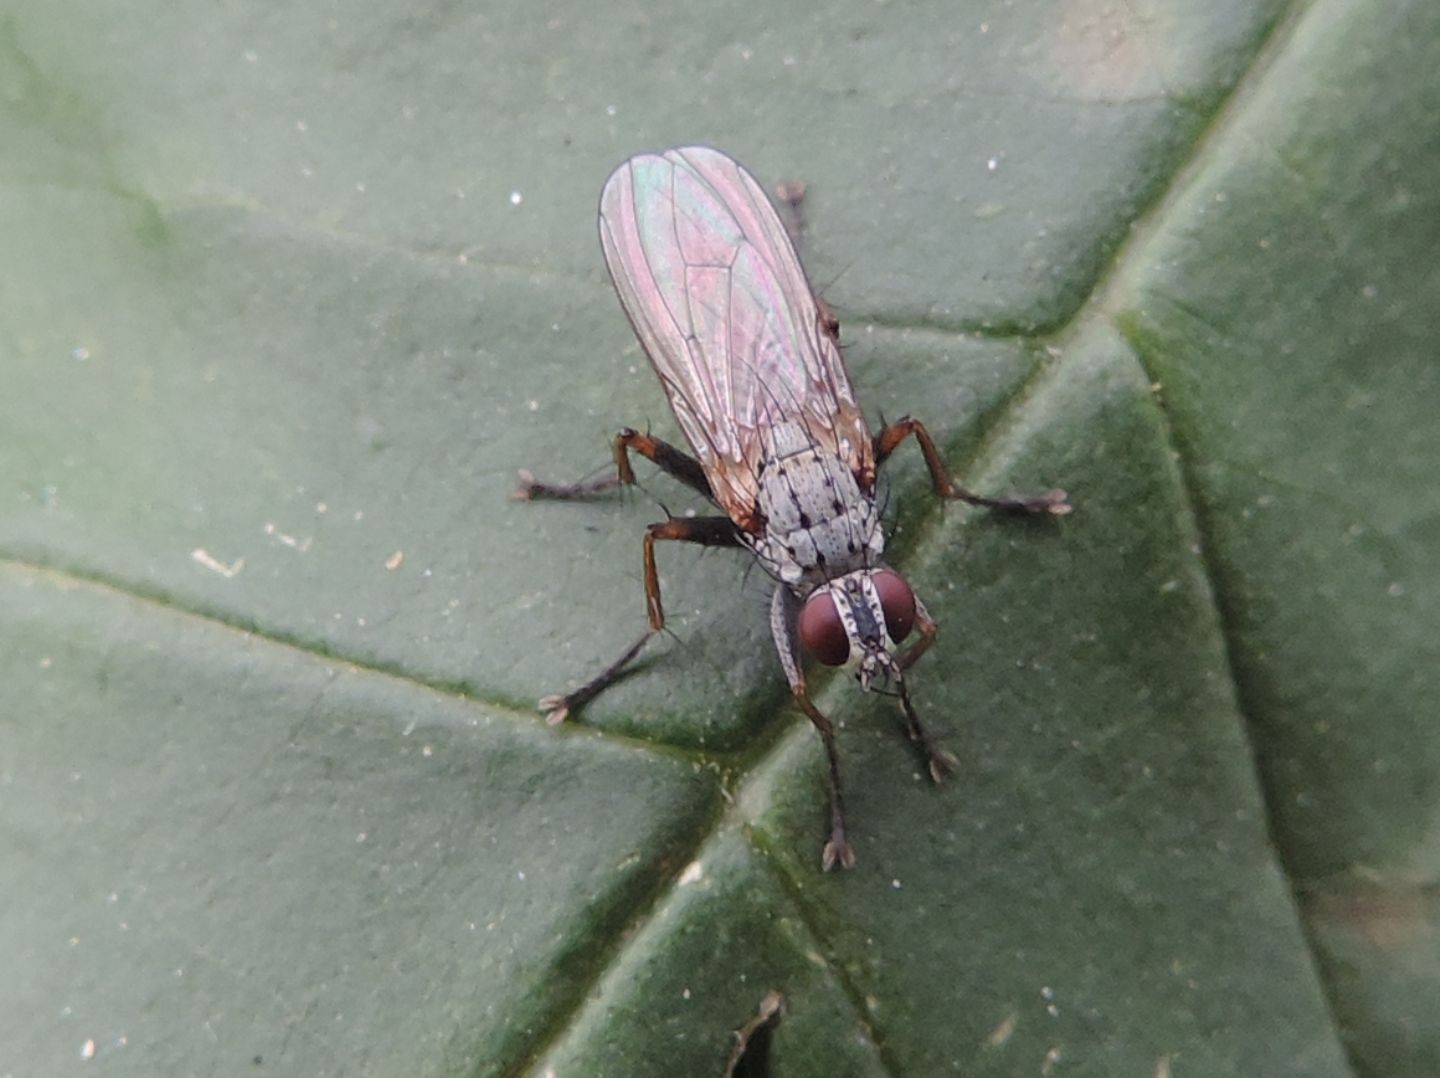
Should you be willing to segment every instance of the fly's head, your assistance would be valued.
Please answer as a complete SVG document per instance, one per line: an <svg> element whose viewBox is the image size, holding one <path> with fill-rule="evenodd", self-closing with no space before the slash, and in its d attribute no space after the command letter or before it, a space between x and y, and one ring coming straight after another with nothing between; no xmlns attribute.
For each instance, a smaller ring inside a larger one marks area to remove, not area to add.
<svg viewBox="0 0 1440 1078"><path fill-rule="evenodd" d="M802 648L822 664L852 669L864 690L869 690L878 675L892 682L903 683L894 652L913 629L917 609L914 594L904 579L889 567L857 570L819 586L805 599L798 617L797 631Z"/></svg>

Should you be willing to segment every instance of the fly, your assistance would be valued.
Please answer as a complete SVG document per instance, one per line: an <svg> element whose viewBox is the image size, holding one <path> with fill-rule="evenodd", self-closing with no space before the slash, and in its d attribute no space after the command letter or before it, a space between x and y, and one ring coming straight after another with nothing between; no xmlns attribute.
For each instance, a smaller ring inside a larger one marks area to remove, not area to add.
<svg viewBox="0 0 1440 1078"><path fill-rule="evenodd" d="M790 236L757 181L735 161L713 148L697 146L635 156L617 167L603 187L599 210L600 242L615 289L694 455L631 428L614 439L614 475L567 486L544 484L523 472L518 497L575 497L635 481L629 455L636 452L707 498L725 515L668 519L648 526L642 543L648 627L617 659L578 689L539 701L552 724L563 721L613 682L665 624L655 556L656 543L674 541L748 549L777 583L770 606L770 627L792 695L822 737L829 765L830 834L822 850L822 869L854 864L846 834L839 764L832 722L810 701L801 655L853 672L863 690L883 688L898 699L910 738L924 751L935 782L956 766L956 758L933 739L912 706L905 673L931 645L939 628L903 577L883 561L885 536L876 491L877 470L908 435L918 441L937 495L1003 511L1061 515L1071 511L1063 491L991 499L957 486L923 424L907 416L872 434L859 406L839 346L839 325L807 282Z"/></svg>

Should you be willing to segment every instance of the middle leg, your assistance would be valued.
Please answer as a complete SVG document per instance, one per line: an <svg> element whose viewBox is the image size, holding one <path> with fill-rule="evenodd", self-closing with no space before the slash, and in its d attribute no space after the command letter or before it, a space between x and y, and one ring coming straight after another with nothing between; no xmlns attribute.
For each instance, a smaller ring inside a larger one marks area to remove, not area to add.
<svg viewBox="0 0 1440 1078"><path fill-rule="evenodd" d="M572 711L584 705L617 680L653 637L664 629L665 622L654 545L659 541L679 541L717 547L742 545L737 527L728 517L673 518L648 526L644 538L644 581L649 627L613 661L583 685L569 693L546 695L538 703L551 725L563 722Z"/></svg>
<svg viewBox="0 0 1440 1078"><path fill-rule="evenodd" d="M1053 489L1040 495L1014 495L998 498L976 494L958 485L946 468L937 447L923 424L914 418L905 416L885 428L874 437L874 453L877 467L884 462L906 437L913 435L919 444L937 495L1001 511L1020 513L1048 513L1054 515L1067 515L1072 509L1063 490Z"/></svg>

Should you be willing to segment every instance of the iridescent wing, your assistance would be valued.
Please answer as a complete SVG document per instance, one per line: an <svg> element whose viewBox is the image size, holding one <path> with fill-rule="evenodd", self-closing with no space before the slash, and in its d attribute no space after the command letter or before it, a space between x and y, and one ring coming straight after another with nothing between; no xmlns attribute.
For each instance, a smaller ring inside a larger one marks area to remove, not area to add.
<svg viewBox="0 0 1440 1078"><path fill-rule="evenodd" d="M844 460L865 493L874 490L875 466L870 432L858 405L828 317L816 301L786 231L759 184L737 162L709 147L686 147L632 158L612 172L601 195L599 227L606 262L623 306L666 391L675 416L704 469L718 503L743 529L757 531L758 474L767 430L784 420L800 421L813 443Z"/></svg>

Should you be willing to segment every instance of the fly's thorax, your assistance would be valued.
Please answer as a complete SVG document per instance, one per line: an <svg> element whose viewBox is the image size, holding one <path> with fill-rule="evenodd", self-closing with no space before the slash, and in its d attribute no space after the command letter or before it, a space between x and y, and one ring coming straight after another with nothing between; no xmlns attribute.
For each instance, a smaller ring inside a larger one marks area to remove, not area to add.
<svg viewBox="0 0 1440 1078"><path fill-rule="evenodd" d="M883 552L884 536L875 502L860 489L853 474L840 457L820 446L799 423L789 422L775 425L767 440L767 450L759 470L758 505L766 531L752 543L757 555L785 584L812 586L876 563Z"/></svg>

